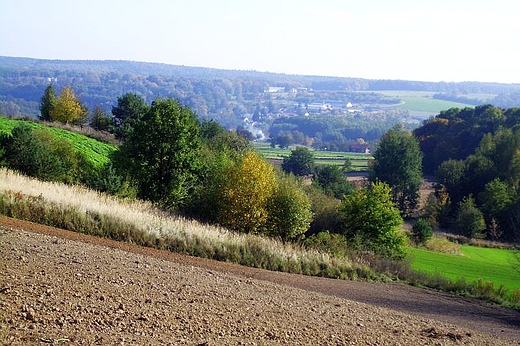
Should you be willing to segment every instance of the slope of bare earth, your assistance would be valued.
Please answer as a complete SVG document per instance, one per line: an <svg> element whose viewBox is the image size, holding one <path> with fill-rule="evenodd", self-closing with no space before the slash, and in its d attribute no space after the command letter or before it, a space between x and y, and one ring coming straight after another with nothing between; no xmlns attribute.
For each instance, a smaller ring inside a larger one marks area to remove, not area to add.
<svg viewBox="0 0 520 346"><path fill-rule="evenodd" d="M0 343L8 345L55 344L107 345L263 345L270 344L313 345L520 345L520 312L431 291L401 285L331 280L272 272L174 254L69 232L0 216Z"/></svg>

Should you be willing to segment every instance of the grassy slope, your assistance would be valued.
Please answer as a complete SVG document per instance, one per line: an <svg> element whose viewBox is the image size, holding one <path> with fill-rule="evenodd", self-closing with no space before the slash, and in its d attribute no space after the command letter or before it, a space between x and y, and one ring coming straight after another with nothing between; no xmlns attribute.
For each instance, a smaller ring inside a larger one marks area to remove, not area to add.
<svg viewBox="0 0 520 346"><path fill-rule="evenodd" d="M434 252L429 250L414 248L410 249L410 253L413 258L412 267L417 270L440 275L455 280L462 278L467 282L471 282L480 279L487 281L493 282L495 288L504 285L510 292L516 290L520 289L520 274L511 267L514 260L513 251L500 249L473 247L475 246L461 245L462 255Z"/></svg>
<svg viewBox="0 0 520 346"><path fill-rule="evenodd" d="M80 152L90 161L97 166L103 165L109 161L109 156L116 148L114 145L103 143L95 139L73 132L59 128L49 127L38 123L16 119L11 119L3 117L0 117L0 133L10 133L12 129L21 123L24 122L36 129L42 129L50 132L61 138L62 138L70 142L74 146L76 150Z"/></svg>

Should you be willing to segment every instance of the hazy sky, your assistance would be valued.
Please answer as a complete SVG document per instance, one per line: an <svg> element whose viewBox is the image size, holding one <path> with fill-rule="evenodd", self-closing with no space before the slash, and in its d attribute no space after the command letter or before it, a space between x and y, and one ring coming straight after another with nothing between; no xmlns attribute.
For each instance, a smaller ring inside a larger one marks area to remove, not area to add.
<svg viewBox="0 0 520 346"><path fill-rule="evenodd" d="M107 59L158 62L180 65L277 72L295 74L430 81L479 81L520 83L520 0L227 0L0 0L0 55L52 59Z"/></svg>

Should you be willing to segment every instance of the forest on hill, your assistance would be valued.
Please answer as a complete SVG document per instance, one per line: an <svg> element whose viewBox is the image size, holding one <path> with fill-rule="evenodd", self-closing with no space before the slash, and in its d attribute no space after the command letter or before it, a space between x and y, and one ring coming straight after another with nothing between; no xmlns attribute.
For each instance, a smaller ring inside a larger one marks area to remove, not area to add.
<svg viewBox="0 0 520 346"><path fill-rule="evenodd" d="M368 142L376 140L386 131L399 122L411 129L418 127L424 119L402 107L392 107L405 103L400 97L385 95L384 90L416 91L432 93L434 99L458 102L472 107L484 103L491 103L501 107L520 106L520 84L508 84L470 82L456 83L366 79L292 75L253 71L226 70L129 61L89 61L45 60L26 58L0 57L0 114L7 116L39 116L39 101L46 87L50 84L58 91L71 87L85 107L92 112L97 106L109 114L118 97L127 93L135 93L149 103L158 98L172 98L191 108L201 120L214 120L228 129L246 128L259 138L272 138L275 144L310 144L319 149L344 150L361 138ZM488 95L488 99L474 98L478 95Z"/></svg>

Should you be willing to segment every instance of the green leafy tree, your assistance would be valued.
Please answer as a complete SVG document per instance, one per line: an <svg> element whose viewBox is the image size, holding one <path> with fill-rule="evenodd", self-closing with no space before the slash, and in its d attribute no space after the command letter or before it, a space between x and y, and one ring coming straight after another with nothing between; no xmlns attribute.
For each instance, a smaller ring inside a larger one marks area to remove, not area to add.
<svg viewBox="0 0 520 346"><path fill-rule="evenodd" d="M285 241L298 238L304 234L309 228L312 219L311 204L310 200L303 189L303 185L301 181L292 175L280 175L277 179L276 191L270 197L267 204L267 210L268 214L267 223L267 231L268 235L278 237Z"/></svg>
<svg viewBox="0 0 520 346"><path fill-rule="evenodd" d="M51 113L55 106L57 101L56 93L54 87L50 83L46 88L40 102L40 114L39 119L45 121L51 121Z"/></svg>
<svg viewBox="0 0 520 346"><path fill-rule="evenodd" d="M426 220L422 218L420 218L413 224L412 229L412 235L415 241L419 244L424 244L431 238L433 234L433 230L431 224Z"/></svg>
<svg viewBox="0 0 520 346"><path fill-rule="evenodd" d="M461 201L458 206L458 212L456 222L459 232L463 235L470 238L481 239L485 238L486 225L483 214L477 207L475 204L474 198L470 195Z"/></svg>
<svg viewBox="0 0 520 346"><path fill-rule="evenodd" d="M82 124L85 120L88 114L88 110L78 99L71 87L65 87L62 91L58 97L54 106L50 111L50 117L51 121L55 121L63 123L74 124Z"/></svg>
<svg viewBox="0 0 520 346"><path fill-rule="evenodd" d="M352 183L348 182L340 166L328 165L323 165L316 168L315 176L313 180L313 184L317 185L322 188L324 192L333 196L336 198L341 199L344 195L352 192L353 188Z"/></svg>
<svg viewBox="0 0 520 346"><path fill-rule="evenodd" d="M151 108L135 122L127 140L122 145L116 159L119 168L128 173L138 185L138 197L157 203L168 209L181 206L194 188L198 178L197 175L200 168L201 143L199 134L200 128L196 115L188 108L171 99L157 99L152 104Z"/></svg>
<svg viewBox="0 0 520 346"><path fill-rule="evenodd" d="M130 134L135 124L142 116L148 112L149 108L144 99L140 96L134 93L127 93L117 99L117 106L112 108L114 132L115 136L120 139L125 140Z"/></svg>
<svg viewBox="0 0 520 346"><path fill-rule="evenodd" d="M380 182L372 182L370 186L357 190L353 193L346 196L339 207L343 217L344 223L344 233L349 238L356 239L361 247L370 250L385 257L400 259L404 257L407 241L406 236L399 227L404 223L399 211L394 204L392 200L391 188L386 183Z"/></svg>
<svg viewBox="0 0 520 346"><path fill-rule="evenodd" d="M305 147L297 147L296 149L292 150L290 156L284 158L282 165L283 170L287 173L291 173L298 176L306 176L310 174L314 171L315 162L313 153L309 149Z"/></svg>
<svg viewBox="0 0 520 346"><path fill-rule="evenodd" d="M374 181L379 180L388 184L392 189L392 199L401 211L406 215L413 211L417 208L419 200L419 192L422 182L422 155L417 140L408 132L401 127L396 126L385 134L382 138L374 154L374 158L369 168L369 180Z"/></svg>

